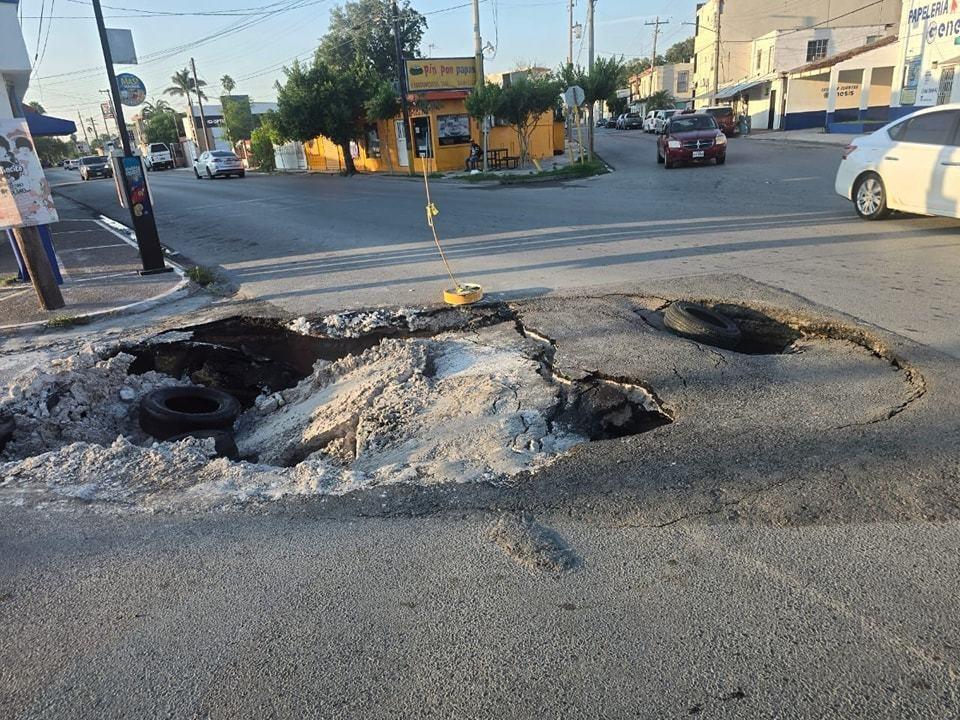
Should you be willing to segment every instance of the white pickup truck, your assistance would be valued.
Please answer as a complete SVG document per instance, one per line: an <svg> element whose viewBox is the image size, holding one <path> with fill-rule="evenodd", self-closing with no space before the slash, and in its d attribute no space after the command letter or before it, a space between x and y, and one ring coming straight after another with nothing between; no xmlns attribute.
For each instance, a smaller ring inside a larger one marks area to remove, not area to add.
<svg viewBox="0 0 960 720"><path fill-rule="evenodd" d="M172 155L166 144L162 143L150 143L144 148L143 159L147 170L150 171L160 169L171 169L175 166Z"/></svg>

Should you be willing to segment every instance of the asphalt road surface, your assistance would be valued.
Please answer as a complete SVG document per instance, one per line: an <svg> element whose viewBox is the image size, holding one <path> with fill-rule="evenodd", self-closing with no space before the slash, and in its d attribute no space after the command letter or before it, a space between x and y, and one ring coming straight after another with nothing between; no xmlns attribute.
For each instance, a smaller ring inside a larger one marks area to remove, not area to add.
<svg viewBox="0 0 960 720"><path fill-rule="evenodd" d="M435 219L459 280L481 282L488 292L511 298L551 290L677 276L736 273L789 290L960 357L960 220L900 216L882 223L864 223L832 188L841 149L733 139L727 165L666 170L655 162L655 136L602 128L597 134L597 149L617 172L598 178L551 186L493 188L435 181L432 194L441 214ZM433 303L448 282L425 223L423 185L412 179L363 176L263 176L251 172L245 179L195 180L190 169L150 174L163 242L198 263L223 268L244 295L271 302L294 314L378 305ZM110 181L79 183L74 173L56 169L49 174L58 191L129 225Z"/></svg>

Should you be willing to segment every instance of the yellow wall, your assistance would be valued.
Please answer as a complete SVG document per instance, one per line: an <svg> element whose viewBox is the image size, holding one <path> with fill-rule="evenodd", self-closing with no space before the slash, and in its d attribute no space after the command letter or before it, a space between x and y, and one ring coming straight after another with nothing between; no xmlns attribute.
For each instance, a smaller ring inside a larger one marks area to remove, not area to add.
<svg viewBox="0 0 960 720"><path fill-rule="evenodd" d="M466 113L464 99L433 101L425 114L429 116L434 158L426 158L428 171L463 171L470 145L438 146L437 116ZM381 158L367 157L364 143L360 143L360 156L354 161L359 172L390 172L407 173L407 167L399 164L395 123L402 118L398 116L392 120L378 121L377 126L380 139ZM542 159L564 151L563 123L554 123L552 112L547 112L539 119L532 133L529 150L531 158ZM323 172L341 172L344 168L342 153L339 147L323 136L304 144L309 170ZM491 130L487 146L492 149L506 148L510 156L519 156L519 143L515 129L511 126L498 126ZM482 134L478 123L470 118L470 135L482 145ZM414 171L420 174L423 170L422 159L413 157ZM411 108L411 120L424 116L424 112Z"/></svg>

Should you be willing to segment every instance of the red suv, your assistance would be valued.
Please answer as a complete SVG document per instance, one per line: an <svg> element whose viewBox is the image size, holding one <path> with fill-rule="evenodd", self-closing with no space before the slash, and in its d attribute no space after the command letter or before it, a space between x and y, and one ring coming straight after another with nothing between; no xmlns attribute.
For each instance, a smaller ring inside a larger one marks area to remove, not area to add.
<svg viewBox="0 0 960 720"><path fill-rule="evenodd" d="M702 112L712 115L725 135L732 136L739 134L739 128L732 107L728 106L713 106L702 109Z"/></svg>
<svg viewBox="0 0 960 720"><path fill-rule="evenodd" d="M705 113L675 115L669 119L664 133L659 136L657 146L657 162L664 164L668 170L680 163L704 163L714 158L717 165L725 164L727 139L712 115Z"/></svg>

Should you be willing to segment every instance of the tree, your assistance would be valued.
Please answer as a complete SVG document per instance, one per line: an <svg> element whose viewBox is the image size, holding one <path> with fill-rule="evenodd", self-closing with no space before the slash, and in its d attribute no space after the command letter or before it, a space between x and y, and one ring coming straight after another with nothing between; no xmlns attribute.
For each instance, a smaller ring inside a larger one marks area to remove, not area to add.
<svg viewBox="0 0 960 720"><path fill-rule="evenodd" d="M674 98L669 91L662 90L654 93L646 100L646 111L655 110L673 109L677 106Z"/></svg>
<svg viewBox="0 0 960 720"><path fill-rule="evenodd" d="M616 90L620 88L625 79L625 68L623 58L612 56L608 58L600 57L596 58L593 67L584 79L584 88L587 105L589 109L588 115L589 129L589 151L591 158L594 154L593 111L596 102L608 100L611 96L615 96Z"/></svg>
<svg viewBox="0 0 960 720"><path fill-rule="evenodd" d="M226 74L221 77L220 82L225 94L229 95L233 91L236 86L235 82L231 76Z"/></svg>
<svg viewBox="0 0 960 720"><path fill-rule="evenodd" d="M178 142L180 133L177 124L177 114L170 112L156 112L149 117L145 122L144 129L145 138L147 143L158 142L169 144Z"/></svg>
<svg viewBox="0 0 960 720"><path fill-rule="evenodd" d="M529 145L530 137L540 116L554 108L560 90L559 83L551 76L523 78L514 81L502 91L496 114L509 122L517 131L520 148L521 163L525 164L529 158Z"/></svg>
<svg viewBox="0 0 960 720"><path fill-rule="evenodd" d="M51 166L59 164L64 158L75 156L75 151L72 145L58 138L41 136L33 138L35 149L43 166Z"/></svg>
<svg viewBox="0 0 960 720"><path fill-rule="evenodd" d="M483 127L486 118L496 115L501 106L503 90L500 86L486 81L467 96L465 103L468 114L476 120ZM483 163L483 172L488 171L487 150L487 134L484 132Z"/></svg>
<svg viewBox="0 0 960 720"><path fill-rule="evenodd" d="M265 172L271 172L276 170L274 145L281 142L277 128L276 112L270 111L260 117L260 125L251 132L251 159L254 166Z"/></svg>
<svg viewBox="0 0 960 720"><path fill-rule="evenodd" d="M618 97L615 95L608 97L606 101L606 105L609 113L615 117L623 113L627 112L628 106L628 102L627 98Z"/></svg>
<svg viewBox="0 0 960 720"><path fill-rule="evenodd" d="M624 68L625 77L629 78L639 74L651 67L651 64L649 58L635 58L626 62Z"/></svg>
<svg viewBox="0 0 960 720"><path fill-rule="evenodd" d="M152 101L144 103L141 113L142 119L146 121L150 116L157 113L174 112L172 108L166 100L156 98Z"/></svg>
<svg viewBox="0 0 960 720"><path fill-rule="evenodd" d="M397 77L397 63L395 41L393 31L392 0L349 0L342 6L334 7L330 12L327 34L322 38L317 52L319 57L325 64L340 68L348 68L358 63L373 70L380 79L391 80ZM402 55L406 58L417 57L421 54L420 43L427 26L426 18L411 7L410 0L402 0L399 5L399 23Z"/></svg>
<svg viewBox="0 0 960 720"><path fill-rule="evenodd" d="M196 93L200 101L208 99L202 89L207 83L201 79L195 82L189 70L185 68L176 72L171 78L172 85L164 90L164 94L180 97L186 97L188 103L191 119L193 116L193 109L191 93Z"/></svg>
<svg viewBox="0 0 960 720"><path fill-rule="evenodd" d="M254 126L254 122L249 99L245 97L238 97L222 96L221 100L226 136L234 146L238 141L250 139Z"/></svg>
<svg viewBox="0 0 960 720"><path fill-rule="evenodd" d="M387 120L395 117L400 111L400 102L392 84L384 80L375 83L370 96L365 105L365 112L368 120Z"/></svg>
<svg viewBox="0 0 960 720"><path fill-rule="evenodd" d="M690 37L682 41L676 43L669 48L664 55L664 59L666 63L684 63L689 61L694 55L694 38Z"/></svg>
<svg viewBox="0 0 960 720"><path fill-rule="evenodd" d="M31 101L25 104L35 112L41 114L45 114L46 112L43 106L39 102L35 101Z"/></svg>
<svg viewBox="0 0 960 720"><path fill-rule="evenodd" d="M277 84L277 100L278 108L276 123L279 135L283 139L305 142L322 135L330 139L342 149L347 174L353 175L356 170L350 151L350 141L358 137L365 117L365 106L375 90L375 83L367 70L358 64L345 68L334 67L322 59L319 50L312 65L307 68L295 61L291 68L285 68L286 81L283 85Z"/></svg>

